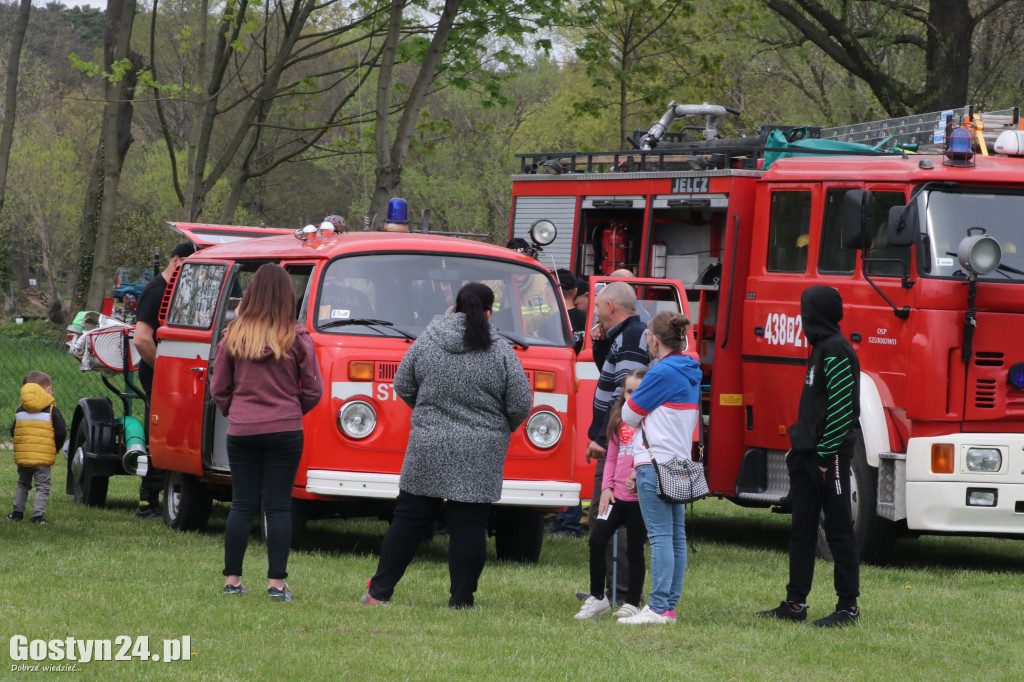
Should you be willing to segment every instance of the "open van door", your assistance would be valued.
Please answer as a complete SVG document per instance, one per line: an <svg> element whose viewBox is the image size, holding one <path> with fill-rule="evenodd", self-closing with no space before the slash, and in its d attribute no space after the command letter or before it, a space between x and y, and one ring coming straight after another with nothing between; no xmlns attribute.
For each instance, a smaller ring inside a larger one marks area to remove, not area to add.
<svg viewBox="0 0 1024 682"><path fill-rule="evenodd" d="M576 396L577 432L577 442L574 451L575 455L574 480L581 484L580 499L587 499L592 493L594 484L595 464L586 462L586 453L590 440L588 433L592 421L594 396L601 369L594 363L593 342L589 332L597 322L596 311L596 296L610 282L624 281L632 285L637 292L637 313L645 323L662 310L682 313L692 317L683 284L677 280L645 278L617 278L602 276L591 276L588 316L589 327L585 335L583 347L577 357L576 374L578 385ZM689 344L692 353L697 345L694 337Z"/></svg>

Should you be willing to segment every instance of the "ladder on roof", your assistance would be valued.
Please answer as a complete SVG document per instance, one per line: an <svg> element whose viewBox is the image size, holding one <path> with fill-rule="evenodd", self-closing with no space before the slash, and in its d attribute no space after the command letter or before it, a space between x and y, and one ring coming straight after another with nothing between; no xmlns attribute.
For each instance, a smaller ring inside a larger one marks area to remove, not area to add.
<svg viewBox="0 0 1024 682"><path fill-rule="evenodd" d="M972 114L974 107L966 106L948 110L836 127L821 129L819 138L866 144L874 146L889 137L893 138L884 146L889 147L900 143L923 144L941 144L945 131L945 120L947 115L953 114L955 124ZM1016 107L1011 109L982 112L986 142L991 148L997 135L1004 130L1020 128L1020 108Z"/></svg>

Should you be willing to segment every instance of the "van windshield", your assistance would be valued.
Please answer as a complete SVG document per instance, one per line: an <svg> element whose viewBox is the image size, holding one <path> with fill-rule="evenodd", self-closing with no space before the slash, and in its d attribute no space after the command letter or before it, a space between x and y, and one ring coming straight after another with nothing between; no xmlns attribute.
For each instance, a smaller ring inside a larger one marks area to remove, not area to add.
<svg viewBox="0 0 1024 682"><path fill-rule="evenodd" d="M491 323L500 334L528 345L569 346L570 340L567 319L560 296L547 272L514 262L432 253L392 253L340 257L326 268L317 294L316 325L320 331L331 334L403 337L418 336L435 316L443 314L454 304L456 294L464 284L476 281L488 285L496 293Z"/></svg>
<svg viewBox="0 0 1024 682"><path fill-rule="evenodd" d="M1024 213L1024 195L1019 194L927 191L921 205L926 218L927 248L924 274L937 277L967 277L957 258L958 245L968 234L968 228L979 226L998 241L1002 249L1001 266L988 275L982 276L978 280L1009 282L1014 281L1024 282L1024 238L1019 227L1020 218Z"/></svg>

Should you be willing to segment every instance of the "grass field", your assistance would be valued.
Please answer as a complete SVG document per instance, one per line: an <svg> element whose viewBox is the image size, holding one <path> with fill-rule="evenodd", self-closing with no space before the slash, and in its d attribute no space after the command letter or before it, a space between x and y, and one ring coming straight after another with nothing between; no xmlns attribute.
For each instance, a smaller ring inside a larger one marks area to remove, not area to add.
<svg viewBox="0 0 1024 682"><path fill-rule="evenodd" d="M714 501L699 502L691 519L692 550L676 626L626 627L609 616L590 622L575 622L576 590L587 587L586 541L561 538L548 539L539 566L488 563L473 611L455 613L447 608L446 539L440 536L424 547L387 608L365 608L356 603L373 571L385 523L377 521L326 521L310 524L311 549L293 553L289 566L295 602L272 605L264 595L265 555L256 538L251 542L244 579L252 594L241 598L220 595L225 505L217 504L208 532L184 535L133 515L136 481L125 476L111 480L110 509L76 508L63 492L64 463L56 465L47 526L6 521L16 481L10 452L0 452L0 572L4 577L0 600L5 644L16 634L33 639L108 639L148 635L152 653L162 652L162 639L190 636L193 656L186 662L96 661L79 665L75 679L132 680L222 679L609 680L700 679L729 680L1014 680L1023 676L1024 543L990 539L925 538L900 542L891 567L862 567L862 624L837 632L755 619L751 612L776 605L785 591L788 517ZM832 609L831 565L820 563L810 616L823 616ZM23 679L15 669L8 651L0 679Z"/></svg>

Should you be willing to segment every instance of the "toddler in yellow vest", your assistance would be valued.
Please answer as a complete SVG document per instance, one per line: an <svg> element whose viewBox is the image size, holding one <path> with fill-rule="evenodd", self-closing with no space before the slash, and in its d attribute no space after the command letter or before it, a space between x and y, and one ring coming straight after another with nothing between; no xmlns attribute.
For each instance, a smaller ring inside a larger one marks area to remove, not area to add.
<svg viewBox="0 0 1024 682"><path fill-rule="evenodd" d="M16 412L15 421L11 427L14 445L14 456L18 471L18 479L12 512L6 517L11 521L22 521L33 479L36 489L31 522L43 524L48 523L44 516L50 490L51 468L55 461L57 451L61 449L66 437L66 425L52 395L50 377L42 372L30 372L24 379L21 391L21 403Z"/></svg>

